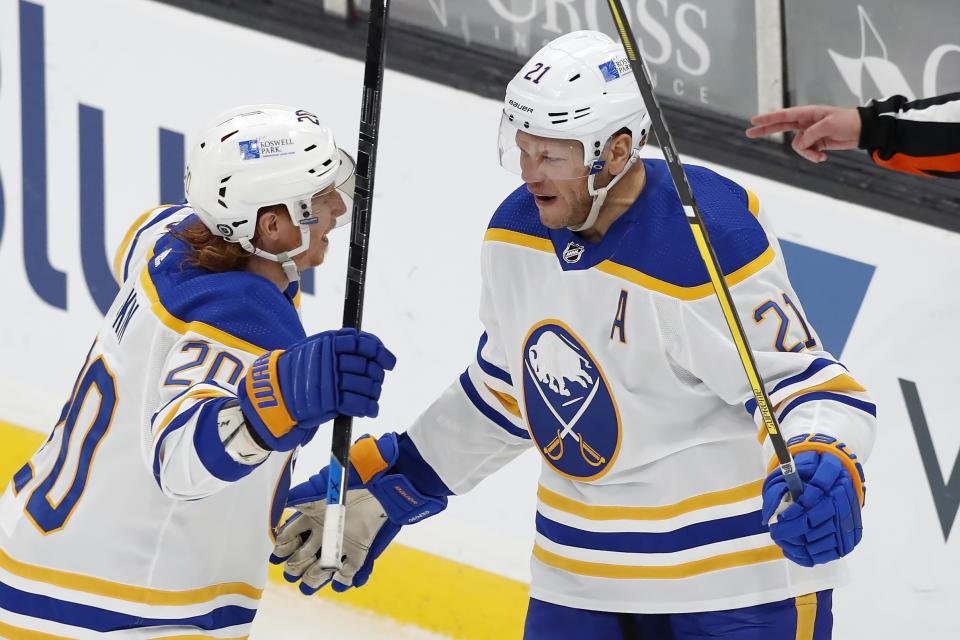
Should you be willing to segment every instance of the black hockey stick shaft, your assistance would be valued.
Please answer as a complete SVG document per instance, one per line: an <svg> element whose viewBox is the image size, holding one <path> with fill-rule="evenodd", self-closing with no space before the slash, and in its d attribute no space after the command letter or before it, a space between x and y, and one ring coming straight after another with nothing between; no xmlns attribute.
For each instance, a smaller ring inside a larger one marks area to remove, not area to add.
<svg viewBox="0 0 960 640"><path fill-rule="evenodd" d="M641 94L652 122L652 126L664 155L697 246L706 268L752 390L767 433L774 448L779 464L793 499L797 501L802 491L802 485L792 457L786 444L735 306L688 179L667 126L663 112L656 97L650 77L620 0L607 0L612 16Z"/></svg>
<svg viewBox="0 0 960 640"><path fill-rule="evenodd" d="M361 328L371 220L385 55L385 45L389 0L371 0L370 6L359 134L351 235L346 282L343 321L343 327ZM326 511L320 563L326 568L339 569L341 565L346 492L349 473L349 453L351 444L352 416L339 415L335 418L332 436Z"/></svg>

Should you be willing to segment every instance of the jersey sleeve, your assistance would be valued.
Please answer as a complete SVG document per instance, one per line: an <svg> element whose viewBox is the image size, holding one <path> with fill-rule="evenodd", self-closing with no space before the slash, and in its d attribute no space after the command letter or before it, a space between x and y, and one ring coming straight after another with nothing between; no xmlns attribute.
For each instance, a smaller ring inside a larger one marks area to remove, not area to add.
<svg viewBox="0 0 960 640"><path fill-rule="evenodd" d="M146 211L136 218L127 231L116 252L113 263L113 273L118 284L122 284L127 278L129 274L136 271L134 267L143 260L147 252L153 245L158 236L164 232L169 224L175 223L181 220L191 213L190 209L181 205L163 205Z"/></svg>
<svg viewBox="0 0 960 640"><path fill-rule="evenodd" d="M483 284L480 305L480 318L485 330L479 340L475 356L466 369L410 427L407 433L425 461L454 494L465 493L531 446L531 441L516 400L511 369L503 350L496 318L495 302L491 290L489 257L485 249L482 254Z"/></svg>
<svg viewBox="0 0 960 640"><path fill-rule="evenodd" d="M824 348L814 328L804 314L802 305L790 283L779 244L774 236L766 232L775 257L768 265L730 288L739 317L785 439L805 433L818 433L838 438L863 462L872 450L876 432L876 408L868 393L849 370ZM675 334L667 348L679 367L688 372L732 406L740 406L753 418L768 454L773 455L751 387L717 299L712 295L690 302L677 302L673 308L662 315L661 321Z"/></svg>
<svg viewBox="0 0 960 640"><path fill-rule="evenodd" d="M211 495L252 472L258 464L237 461L227 452L220 434L221 410L237 402L237 387L243 372L252 363L253 355L198 336L187 335L182 337L169 353L159 379L151 382L158 388L158 407L148 411L144 436L144 458L158 485L165 494L176 499L197 499Z"/></svg>
<svg viewBox="0 0 960 640"><path fill-rule="evenodd" d="M859 147L867 150L871 157L878 165L902 172L935 177L960 178L960 92L910 102L905 96L894 96L859 108L862 126Z"/></svg>

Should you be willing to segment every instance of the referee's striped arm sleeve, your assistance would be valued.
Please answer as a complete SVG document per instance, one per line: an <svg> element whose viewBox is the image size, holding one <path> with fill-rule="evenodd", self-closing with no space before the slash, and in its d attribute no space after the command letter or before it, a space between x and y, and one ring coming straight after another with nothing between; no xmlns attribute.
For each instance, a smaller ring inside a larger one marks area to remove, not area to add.
<svg viewBox="0 0 960 640"><path fill-rule="evenodd" d="M897 95L859 108L862 125L859 143L860 148L867 150L874 162L883 167L902 172L933 177L960 178L960 92L910 102L906 97Z"/></svg>

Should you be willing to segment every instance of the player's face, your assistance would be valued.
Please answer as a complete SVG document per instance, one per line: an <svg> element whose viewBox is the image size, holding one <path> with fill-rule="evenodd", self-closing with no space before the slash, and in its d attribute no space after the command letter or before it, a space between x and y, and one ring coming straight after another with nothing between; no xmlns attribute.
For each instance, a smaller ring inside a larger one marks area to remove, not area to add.
<svg viewBox="0 0 960 640"><path fill-rule="evenodd" d="M337 219L346 213L347 209L344 201L339 192L332 186L314 195L311 204L313 213L318 219L317 224L309 225L310 231L310 244L308 250L295 258L295 262L301 271L318 266L323 262L329 245L328 233L336 226Z"/></svg>
<svg viewBox="0 0 960 640"><path fill-rule="evenodd" d="M581 143L574 140L560 140L541 137L518 131L515 139L520 152L521 176L530 192L534 195L542 223L549 228L556 229L579 224L587 217L592 201L587 189L587 169L583 162L583 153Z"/></svg>

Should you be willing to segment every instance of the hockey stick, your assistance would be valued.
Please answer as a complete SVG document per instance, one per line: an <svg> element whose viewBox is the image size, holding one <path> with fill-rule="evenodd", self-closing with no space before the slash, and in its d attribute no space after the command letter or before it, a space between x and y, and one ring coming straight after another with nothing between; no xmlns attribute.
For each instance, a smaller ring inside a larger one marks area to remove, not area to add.
<svg viewBox="0 0 960 640"><path fill-rule="evenodd" d="M371 0L370 7L359 135L351 235L342 326L361 329L374 182L384 66L386 30L389 0ZM349 452L351 443L352 417L339 414L335 419L332 437L327 498L320 561L322 568L337 570L341 569L346 496L349 468Z"/></svg>
<svg viewBox="0 0 960 640"><path fill-rule="evenodd" d="M652 125L666 160L700 254L706 268L755 398L765 427L775 451L781 471L794 501L798 499L802 491L802 485L792 457L787 447L735 307L705 225L675 145L667 127L662 110L654 93L653 86L630 26L627 20L620 0L607 0L612 16L641 94L652 121Z"/></svg>

